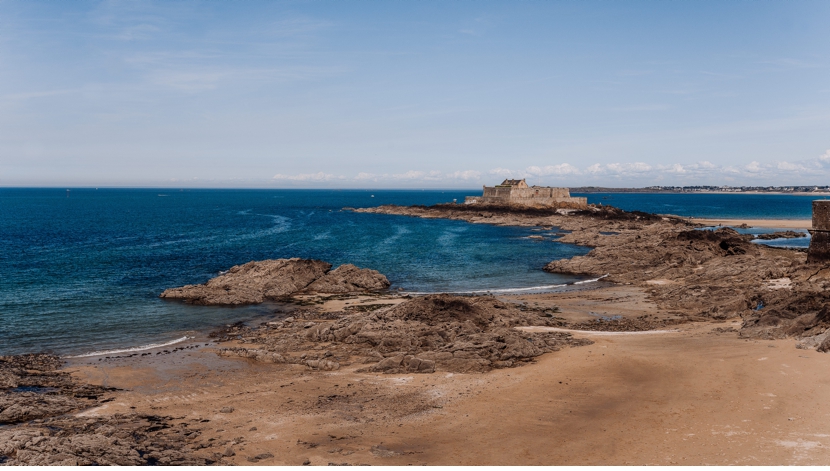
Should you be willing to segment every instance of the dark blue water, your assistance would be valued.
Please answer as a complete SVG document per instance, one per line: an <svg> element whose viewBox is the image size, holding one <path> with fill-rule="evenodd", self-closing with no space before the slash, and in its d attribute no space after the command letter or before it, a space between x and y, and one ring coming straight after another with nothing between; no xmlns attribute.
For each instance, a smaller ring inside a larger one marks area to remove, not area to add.
<svg viewBox="0 0 830 471"><path fill-rule="evenodd" d="M471 191L372 191L72 189L0 189L0 354L40 351L75 354L171 341L198 330L267 313L275 307L266 305L236 308L190 306L157 298L165 288L203 282L232 266L254 260L291 257L319 258L335 265L349 263L376 269L387 275L395 288L420 292L500 289L555 285L576 279L542 272L543 265L552 260L587 253L587 249L555 242L528 240L529 228L499 227L444 220L431 220L340 211L344 206L365 207L383 204L431 204L461 199Z"/></svg>
<svg viewBox="0 0 830 471"><path fill-rule="evenodd" d="M166 288L205 281L233 265L266 258L303 257L374 268L387 275L395 288L414 292L491 290L548 286L576 280L543 272L542 268L548 261L586 253L589 249L548 241L529 240L530 228L513 228L340 211L344 206L365 207L386 204L432 204L460 199L477 191L367 191L72 189L0 189L0 354L40 351L73 354L167 342L219 324L249 319L274 311L273 304L235 308L193 306L159 300L158 294ZM769 218L809 218L811 197L779 195L645 194L588 194L589 202L610 204L624 209L702 217ZM804 244L806 240L782 242Z"/></svg>
<svg viewBox="0 0 830 471"><path fill-rule="evenodd" d="M659 214L670 214L689 217L708 218L811 219L811 201L818 199L828 199L824 196L811 196L768 194L714 194L698 193L694 194L636 193L602 193L580 194L574 193L574 196L586 196L590 204L606 204L626 210L636 210Z"/></svg>

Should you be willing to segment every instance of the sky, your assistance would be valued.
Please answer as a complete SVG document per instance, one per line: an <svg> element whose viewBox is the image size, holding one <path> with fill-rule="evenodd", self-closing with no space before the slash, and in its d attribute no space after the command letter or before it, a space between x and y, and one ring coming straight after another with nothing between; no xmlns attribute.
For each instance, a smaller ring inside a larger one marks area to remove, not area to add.
<svg viewBox="0 0 830 471"><path fill-rule="evenodd" d="M267 1L222 2L212 1L0 1L0 186L106 186L280 188L476 188L510 178L526 178L529 184L562 186L743 185L830 185L830 2L824 1Z"/></svg>

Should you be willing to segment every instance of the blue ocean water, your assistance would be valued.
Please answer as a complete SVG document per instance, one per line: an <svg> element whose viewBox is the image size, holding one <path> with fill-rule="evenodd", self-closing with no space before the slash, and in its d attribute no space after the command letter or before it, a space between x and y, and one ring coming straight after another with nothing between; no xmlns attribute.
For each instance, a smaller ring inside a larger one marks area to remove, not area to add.
<svg viewBox="0 0 830 471"><path fill-rule="evenodd" d="M573 196L587 196L589 204L606 204L626 210L637 210L651 213L703 218L770 219L811 219L811 201L818 199L827 199L827 196L812 196L777 194L723 194L701 193L674 194L660 193L600 193L580 194L574 193Z"/></svg>
<svg viewBox="0 0 830 471"><path fill-rule="evenodd" d="M635 210L659 214L669 214L687 217L737 219L812 219L812 200L827 199L827 196L818 196L775 194L722 194L700 193L675 194L659 193L602 193L580 194L574 193L574 196L587 196L589 204L602 204L614 206L626 210ZM756 242L771 246L785 248L808 248L810 241L810 235L804 238L761 240ZM745 234L762 234L781 230L769 227L754 227L749 229L735 228L739 232ZM794 231L807 233L806 230Z"/></svg>
<svg viewBox="0 0 830 471"><path fill-rule="evenodd" d="M232 266L254 260L291 257L318 258L336 265L347 263L376 269L387 275L395 288L417 292L486 290L556 285L577 279L543 272L542 266L552 260L586 253L588 249L547 240L543 242L528 239L531 229L468 224L460 221L431 220L340 211L344 207L365 207L387 204L431 204L463 198L470 191L377 191L81 189L0 189L0 355L45 350L67 355L167 342L197 330L266 314L275 308L270 305L233 308L190 306L157 298L165 288L203 282Z"/></svg>
<svg viewBox="0 0 830 471"><path fill-rule="evenodd" d="M191 306L159 299L157 295L167 288L205 281L233 265L266 258L303 257L374 268L387 275L395 288L412 292L501 290L556 285L578 279L544 272L541 268L551 260L585 254L589 249L550 241L539 242L527 238L532 229L469 224L459 221L431 220L340 211L344 207L366 207L392 203L404 205L446 203L477 191L288 190L26 189L0 189L0 355L37 351L76 354L162 343L221 324L250 319L273 311L277 306L265 305L233 308ZM783 218L810 218L810 197L779 195L753 195L589 194L589 202L615 205L624 209L702 217Z"/></svg>

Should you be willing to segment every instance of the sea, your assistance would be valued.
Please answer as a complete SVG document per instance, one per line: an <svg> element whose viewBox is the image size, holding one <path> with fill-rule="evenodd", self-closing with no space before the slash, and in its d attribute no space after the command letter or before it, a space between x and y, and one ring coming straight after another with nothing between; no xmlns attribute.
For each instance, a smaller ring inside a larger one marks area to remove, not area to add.
<svg viewBox="0 0 830 471"><path fill-rule="evenodd" d="M546 273L542 269L548 261L586 254L589 249L556 241L556 230L546 233L543 242L528 236L541 234L532 228L491 226L467 222L351 212L342 208L379 206L384 204L421 205L458 201L478 190L228 190L202 189L0 188L0 355L40 352L77 356L139 350L179 342L220 325L272 315L284 307L276 304L238 307L204 307L159 299L163 289L206 281L234 265L262 259L298 257L324 260L336 266L345 263L376 269L388 277L394 291L406 293L454 292L459 293L503 293L554 290L574 283L592 283L591 279ZM587 193L589 203L613 205L627 210L710 218L810 218L812 197L788 195ZM808 239L788 239L768 243L806 246ZM754 228L741 231L768 232L773 228Z"/></svg>

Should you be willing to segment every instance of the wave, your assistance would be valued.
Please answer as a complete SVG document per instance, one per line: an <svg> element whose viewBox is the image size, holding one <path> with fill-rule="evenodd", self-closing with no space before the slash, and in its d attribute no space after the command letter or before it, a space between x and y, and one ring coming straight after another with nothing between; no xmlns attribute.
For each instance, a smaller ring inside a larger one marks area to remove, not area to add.
<svg viewBox="0 0 830 471"><path fill-rule="evenodd" d="M581 284L596 282L600 280L609 276L609 274L605 274L597 278L575 282L573 283L574 285Z"/></svg>
<svg viewBox="0 0 830 471"><path fill-rule="evenodd" d="M89 357L112 354L134 352L169 346L175 344L194 338L186 336L165 343L151 344L123 349L118 349L92 352L83 354L66 356L65 358L80 358Z"/></svg>
<svg viewBox="0 0 830 471"><path fill-rule="evenodd" d="M411 295L446 294L467 294L490 293L501 293L522 292L544 290L552 289L575 285L597 282L610 275L606 274L597 278L569 283L536 286L520 288L485 289L479 290L447 291L425 292L414 292L404 291L403 293Z"/></svg>

